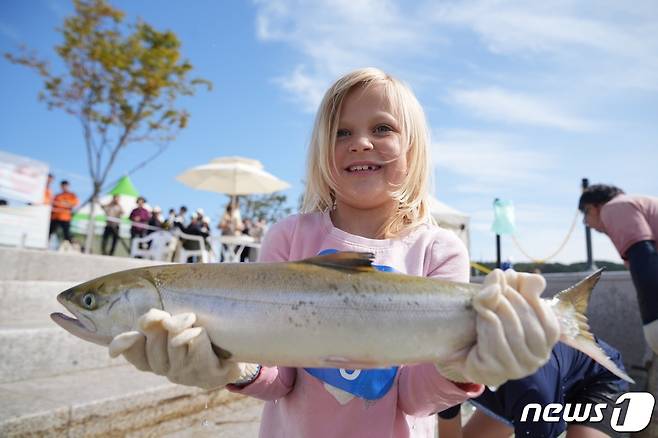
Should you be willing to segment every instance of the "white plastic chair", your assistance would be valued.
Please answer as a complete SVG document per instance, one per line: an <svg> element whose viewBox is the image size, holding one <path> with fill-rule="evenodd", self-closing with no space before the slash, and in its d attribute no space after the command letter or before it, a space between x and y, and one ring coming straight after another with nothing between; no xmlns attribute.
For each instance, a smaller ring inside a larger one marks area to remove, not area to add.
<svg viewBox="0 0 658 438"><path fill-rule="evenodd" d="M228 236L230 235L221 235L216 237L212 240L213 248L213 254L217 254L220 260L230 263L240 262L243 251L244 251L250 248L258 250L261 246L254 237L246 235Z"/></svg>
<svg viewBox="0 0 658 438"><path fill-rule="evenodd" d="M138 256L147 259L158 261L172 261L173 255L176 248L177 238L168 231L157 231L140 238L133 238L131 245L131 257L136 257Z"/></svg>
<svg viewBox="0 0 658 438"><path fill-rule="evenodd" d="M202 263L208 263L210 260L210 256L205 245L205 239L201 236L188 234L181 232L177 234L179 238L176 252L177 256L176 257L177 262L182 263L187 263L188 258L193 257L199 257ZM184 249L184 241L190 241L198 243L195 246L199 249Z"/></svg>

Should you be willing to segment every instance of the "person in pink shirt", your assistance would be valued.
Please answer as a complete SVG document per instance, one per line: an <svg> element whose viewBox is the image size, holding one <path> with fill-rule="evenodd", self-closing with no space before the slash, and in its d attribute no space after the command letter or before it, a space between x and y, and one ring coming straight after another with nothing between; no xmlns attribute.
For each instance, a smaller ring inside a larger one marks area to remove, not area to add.
<svg viewBox="0 0 658 438"><path fill-rule="evenodd" d="M483 290L474 299L477 338L475 344L440 363L428 363L377 369L294 368L237 363L219 359L211 350L207 335L189 314L171 316L165 312L152 310L141 318L140 342L128 341L119 334L109 347L113 355L122 354L139 368L163 374L175 382L207 388L221 387L266 401L260 428L260 437L433 437L435 425L433 414L482 393L485 385L498 386L506 380L530 375L547 361L560 333L555 315L538 298L545 284L539 275L495 272L486 277ZM302 211L272 226L262 241L260 262L284 262L340 251L373 252L377 269L462 282L469 281L469 262L466 248L454 234L433 224L429 212L428 177L430 173L429 140L423 110L408 86L378 69L364 68L345 75L330 87L320 104L309 149L306 187ZM188 342L183 355L177 350L181 338Z"/></svg>
<svg viewBox="0 0 658 438"><path fill-rule="evenodd" d="M636 291L646 341L653 351L658 355L658 252L657 248L658 236L658 198L649 196L627 195L620 188L610 185L597 184L590 186L583 191L579 200L579 208L584 214L584 221L590 227L609 236L630 271Z"/></svg>

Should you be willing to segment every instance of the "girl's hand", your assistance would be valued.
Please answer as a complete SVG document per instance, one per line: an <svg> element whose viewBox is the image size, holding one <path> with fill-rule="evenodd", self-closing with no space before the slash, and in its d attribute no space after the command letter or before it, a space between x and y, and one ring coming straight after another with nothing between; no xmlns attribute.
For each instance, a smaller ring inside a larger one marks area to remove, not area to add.
<svg viewBox="0 0 658 438"><path fill-rule="evenodd" d="M152 309L138 319L138 331L121 333L114 338L109 346L110 356L115 357L121 354L139 370L152 372L164 376L173 383L209 389L225 386L232 383L248 384L250 376L254 378L258 375L259 366L253 364L239 363L221 359L214 353L210 340L204 328L193 326L196 321L195 313L186 313L172 316L168 313L157 309Z"/></svg>
<svg viewBox="0 0 658 438"><path fill-rule="evenodd" d="M559 323L553 311L539 298L545 287L545 281L542 276L535 274L517 273L512 270L503 271L495 270L485 277L482 289L473 299L473 305L476 311L476 342L472 347L437 365L438 370L447 378L459 382L474 382L496 387L508 380L518 379L530 375L548 361L552 349L560 335Z"/></svg>

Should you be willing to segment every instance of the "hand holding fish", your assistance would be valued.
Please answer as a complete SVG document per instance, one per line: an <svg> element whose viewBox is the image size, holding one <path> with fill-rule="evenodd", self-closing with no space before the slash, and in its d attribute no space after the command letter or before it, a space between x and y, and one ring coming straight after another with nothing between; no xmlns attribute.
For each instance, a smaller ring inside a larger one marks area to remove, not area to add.
<svg viewBox="0 0 658 438"><path fill-rule="evenodd" d="M521 378L533 373L548 360L552 348L560 336L560 327L555 313L539 298L545 287L545 281L541 275L518 273L512 270L503 271L495 270L485 277L482 290L473 298L473 306L476 312L476 343L469 349L459 352L447 361L436 364L439 371L446 377L454 381L482 383L491 386L498 386L508 380Z"/></svg>
<svg viewBox="0 0 658 438"><path fill-rule="evenodd" d="M201 327L193 327L197 317L192 313L184 313L173 316L163 310L151 309L139 318L138 323L139 331L124 332L114 337L109 346L110 356L115 357L122 355L139 370L152 372L164 376L173 383L210 389L241 381L255 374L258 365L228 361L221 359L214 353L206 330Z"/></svg>

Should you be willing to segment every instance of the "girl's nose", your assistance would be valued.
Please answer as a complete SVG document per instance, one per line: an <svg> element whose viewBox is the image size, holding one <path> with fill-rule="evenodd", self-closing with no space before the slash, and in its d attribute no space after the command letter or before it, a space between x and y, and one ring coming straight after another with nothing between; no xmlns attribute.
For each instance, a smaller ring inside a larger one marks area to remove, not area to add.
<svg viewBox="0 0 658 438"><path fill-rule="evenodd" d="M355 152L368 151L374 149L374 146L371 141L369 137L365 136L354 136L350 145L350 151Z"/></svg>

